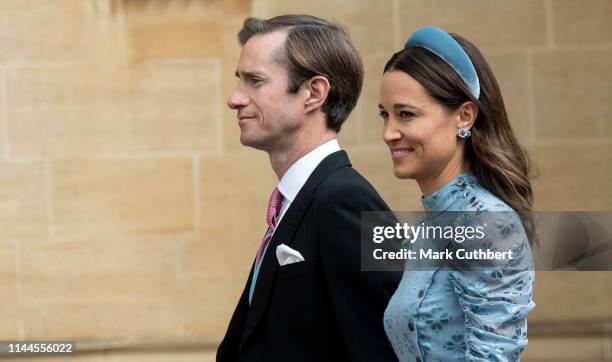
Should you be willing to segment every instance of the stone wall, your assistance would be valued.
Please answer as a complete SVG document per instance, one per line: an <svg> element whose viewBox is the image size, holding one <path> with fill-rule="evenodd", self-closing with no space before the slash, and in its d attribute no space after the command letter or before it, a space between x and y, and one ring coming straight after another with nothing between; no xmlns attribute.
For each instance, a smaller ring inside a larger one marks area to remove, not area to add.
<svg viewBox="0 0 612 362"><path fill-rule="evenodd" d="M419 191L414 182L394 179L387 149L382 140L377 108L379 84L384 63L413 30L428 23L460 34L477 44L491 64L500 83L515 132L537 162L540 175L534 180L537 210L612 210L612 47L612 2L605 0L458 0L250 0L1 0L0 5L0 282L0 339L69 339L87 342L91 351L78 361L210 361L240 294L264 228L266 200L276 181L264 153L241 147L235 115L224 103L236 83L234 72L240 50L235 36L246 16L268 17L284 13L309 13L344 23L365 60L366 78L362 97L339 137L342 146L348 150L354 163L395 210L420 210ZM612 279L608 273L567 273L538 273L531 326L562 321L572 324L612 320ZM606 336L535 337L526 355L531 360L601 360L612 357L612 341Z"/></svg>

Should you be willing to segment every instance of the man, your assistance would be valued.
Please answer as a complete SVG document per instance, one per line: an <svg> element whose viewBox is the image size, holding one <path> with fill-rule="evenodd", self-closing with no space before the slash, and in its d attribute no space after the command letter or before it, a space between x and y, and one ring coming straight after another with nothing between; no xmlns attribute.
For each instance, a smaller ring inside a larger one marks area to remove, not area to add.
<svg viewBox="0 0 612 362"><path fill-rule="evenodd" d="M401 277L400 273L360 272L360 211L388 210L387 206L369 183L352 168L345 151L341 151L335 137L357 101L362 86L363 72L361 61L342 28L316 17L287 15L265 20L248 18L238 36L242 50L237 70L238 86L228 100L228 106L237 111L241 144L268 152L273 169L280 181L271 197L267 215L268 229L256 254L254 264L225 336L217 352L217 361L396 361L395 356L383 330L383 312Z"/></svg>

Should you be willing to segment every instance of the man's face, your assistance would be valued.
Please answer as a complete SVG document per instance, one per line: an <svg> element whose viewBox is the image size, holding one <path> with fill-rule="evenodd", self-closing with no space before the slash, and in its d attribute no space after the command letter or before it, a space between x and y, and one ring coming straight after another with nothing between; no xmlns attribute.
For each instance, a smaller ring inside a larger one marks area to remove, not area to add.
<svg viewBox="0 0 612 362"><path fill-rule="evenodd" d="M240 140L243 145L266 151L282 150L291 146L298 131L301 127L304 114L304 105L301 101L300 92L291 95L288 91L288 74L285 66L279 63L278 56L283 50L285 40L287 35L283 30L270 33L252 36L243 47L236 72L239 82L236 88L227 101L227 105L232 109L237 110L238 123L241 131Z"/></svg>

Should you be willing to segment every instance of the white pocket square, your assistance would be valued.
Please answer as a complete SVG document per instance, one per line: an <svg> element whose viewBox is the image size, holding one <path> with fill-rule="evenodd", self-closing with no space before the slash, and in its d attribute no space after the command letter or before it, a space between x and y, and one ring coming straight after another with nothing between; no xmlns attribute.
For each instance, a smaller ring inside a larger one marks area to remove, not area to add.
<svg viewBox="0 0 612 362"><path fill-rule="evenodd" d="M276 255L280 266L282 266L294 263L301 262L305 261L304 257L298 251L291 248L284 244L279 244L276 249Z"/></svg>

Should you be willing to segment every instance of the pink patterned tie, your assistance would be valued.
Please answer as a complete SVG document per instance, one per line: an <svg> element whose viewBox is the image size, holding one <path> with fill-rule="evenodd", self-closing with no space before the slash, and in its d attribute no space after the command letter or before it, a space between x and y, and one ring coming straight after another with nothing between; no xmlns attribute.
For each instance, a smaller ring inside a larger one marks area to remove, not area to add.
<svg viewBox="0 0 612 362"><path fill-rule="evenodd" d="M256 263L259 264L264 251L277 225L277 219L283 200L283 196L276 187L271 194L268 207L266 220L268 225L268 229L261 243L256 256Z"/></svg>

